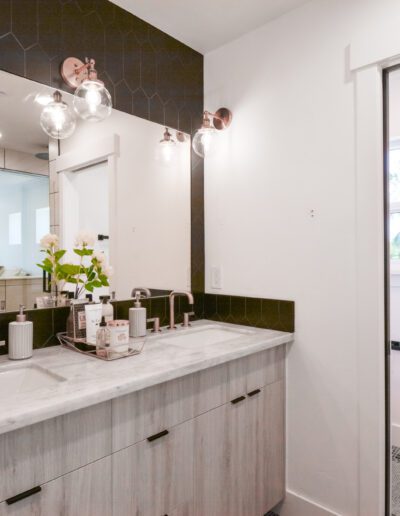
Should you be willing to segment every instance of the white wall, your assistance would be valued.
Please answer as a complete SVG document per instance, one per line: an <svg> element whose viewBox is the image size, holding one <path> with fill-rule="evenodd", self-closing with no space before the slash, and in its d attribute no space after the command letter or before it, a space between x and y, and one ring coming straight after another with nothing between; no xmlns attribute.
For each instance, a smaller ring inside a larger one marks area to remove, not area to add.
<svg viewBox="0 0 400 516"><path fill-rule="evenodd" d="M206 247L206 288L210 293L210 267L222 266L223 289L215 292L294 300L296 304L296 341L288 356L287 429L287 484L289 490L340 515L378 516L375 510L359 512L359 400L358 379L360 368L357 346L356 261L356 195L363 196L356 188L355 131L355 81L349 70L349 44L369 31L373 39L379 27L380 42L393 33L392 26L400 16L400 3L392 0L314 0L300 8L205 56L205 107L211 111L225 104L235 114L231 128L220 137L218 157L206 160L205 177Z"/></svg>

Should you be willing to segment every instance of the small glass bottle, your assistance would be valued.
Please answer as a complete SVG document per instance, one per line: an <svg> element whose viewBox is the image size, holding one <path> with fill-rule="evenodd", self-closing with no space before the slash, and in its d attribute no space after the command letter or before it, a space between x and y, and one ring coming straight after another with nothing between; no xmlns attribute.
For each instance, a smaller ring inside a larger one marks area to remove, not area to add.
<svg viewBox="0 0 400 516"><path fill-rule="evenodd" d="M113 320L114 318L114 310L113 306L110 302L110 296L106 295L104 296L100 296L100 300L102 303L102 316L104 316L106 323Z"/></svg>
<svg viewBox="0 0 400 516"><path fill-rule="evenodd" d="M107 356L107 349L110 345L110 331L105 320L105 317L103 316L100 324L98 329L96 333L96 352L98 355Z"/></svg>

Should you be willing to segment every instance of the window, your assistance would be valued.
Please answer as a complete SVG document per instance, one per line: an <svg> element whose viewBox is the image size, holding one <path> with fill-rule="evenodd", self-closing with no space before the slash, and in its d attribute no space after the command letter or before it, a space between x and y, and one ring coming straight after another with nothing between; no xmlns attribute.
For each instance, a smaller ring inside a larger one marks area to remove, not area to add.
<svg viewBox="0 0 400 516"><path fill-rule="evenodd" d="M50 212L49 207L40 208L36 209L36 243L39 244L43 236L49 233L50 229Z"/></svg>
<svg viewBox="0 0 400 516"><path fill-rule="evenodd" d="M16 212L18 213L13 213L9 214L9 245L21 245L22 238L21 237L21 212Z"/></svg>
<svg viewBox="0 0 400 516"><path fill-rule="evenodd" d="M390 222L389 226L390 236L390 247L391 273L400 274L400 140L392 140L389 155L389 187L390 209Z"/></svg>

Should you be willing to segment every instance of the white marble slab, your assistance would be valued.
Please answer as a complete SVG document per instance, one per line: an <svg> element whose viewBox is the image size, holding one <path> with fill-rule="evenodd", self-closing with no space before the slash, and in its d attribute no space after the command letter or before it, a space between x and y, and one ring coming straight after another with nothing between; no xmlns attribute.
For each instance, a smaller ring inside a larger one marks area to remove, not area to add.
<svg viewBox="0 0 400 516"><path fill-rule="evenodd" d="M0 399L0 434L26 426L148 387L261 351L293 341L294 334L209 321L199 321L194 323L191 329L164 330L161 334L146 337L142 354L109 362L85 356L58 346L35 351L33 357L18 364L18 367L37 364L51 372L66 379L51 388L39 388L25 393L14 393L10 390L8 397ZM190 338L191 333L209 328L235 330L230 340L220 341L210 345L206 339ZM0 357L0 372L17 365L6 357ZM190 337L186 339L167 338L186 334Z"/></svg>

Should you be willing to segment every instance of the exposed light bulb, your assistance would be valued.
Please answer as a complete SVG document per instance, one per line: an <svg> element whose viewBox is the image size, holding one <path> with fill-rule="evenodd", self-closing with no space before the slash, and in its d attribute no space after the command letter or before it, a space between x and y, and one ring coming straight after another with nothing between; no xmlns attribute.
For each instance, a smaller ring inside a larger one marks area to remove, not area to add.
<svg viewBox="0 0 400 516"><path fill-rule="evenodd" d="M84 120L95 122L101 121L107 118L112 113L112 100L110 94L102 82L96 79L87 79L76 89L73 102L76 113Z"/></svg>
<svg viewBox="0 0 400 516"><path fill-rule="evenodd" d="M175 145L175 141L173 140L172 136L167 127L166 126L163 138L160 142L162 156L163 160L167 162L171 161L172 157L173 157Z"/></svg>
<svg viewBox="0 0 400 516"><path fill-rule="evenodd" d="M40 121L41 126L45 133L49 136L56 139L64 139L72 135L76 127L75 117L67 104L62 101L62 94L57 90L53 95L53 101L47 104L42 111Z"/></svg>

